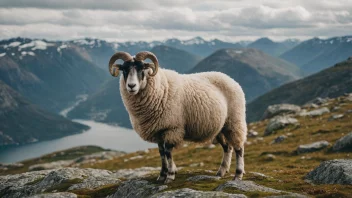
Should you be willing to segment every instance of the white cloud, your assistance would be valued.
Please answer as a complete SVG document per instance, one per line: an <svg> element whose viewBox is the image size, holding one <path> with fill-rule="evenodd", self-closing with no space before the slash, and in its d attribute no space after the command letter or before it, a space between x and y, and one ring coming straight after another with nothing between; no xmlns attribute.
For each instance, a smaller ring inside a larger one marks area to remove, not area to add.
<svg viewBox="0 0 352 198"><path fill-rule="evenodd" d="M266 36L279 39L289 37L335 36L352 32L352 0L339 0L331 1L323 0L318 2L299 0L289 0L285 1L269 0L258 1L254 0L225 0L221 1L205 0L196 0L192 1L180 0L171 1L159 0L139 1L135 0L127 1L115 1L111 0L99 1L87 0L83 1L25 0L14 1L10 0L2 0L0 4L0 38L6 38L16 36L67 40L75 38L92 37L113 40L159 40L172 37L189 38L195 36L202 36L206 38L217 38L231 40L238 40L244 38L254 38Z"/></svg>

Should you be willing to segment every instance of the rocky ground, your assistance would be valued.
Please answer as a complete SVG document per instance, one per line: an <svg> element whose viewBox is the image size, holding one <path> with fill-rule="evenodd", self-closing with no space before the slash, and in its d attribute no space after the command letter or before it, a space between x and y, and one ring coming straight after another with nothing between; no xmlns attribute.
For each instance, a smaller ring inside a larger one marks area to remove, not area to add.
<svg viewBox="0 0 352 198"><path fill-rule="evenodd" d="M249 131L245 151L246 172L243 181L232 181L234 170L234 164L230 173L223 178L214 177L221 160L222 150L219 145L198 145L191 143L186 143L174 152L174 158L178 168L175 182L165 185L156 181L160 167L160 159L157 148L131 153L112 151L93 146L80 147L54 153L34 159L12 164L0 164L0 197L152 197L156 198L167 197L352 197L352 94L333 99L323 99L319 98L301 107L290 105L272 105L264 115L262 121L248 124Z"/></svg>

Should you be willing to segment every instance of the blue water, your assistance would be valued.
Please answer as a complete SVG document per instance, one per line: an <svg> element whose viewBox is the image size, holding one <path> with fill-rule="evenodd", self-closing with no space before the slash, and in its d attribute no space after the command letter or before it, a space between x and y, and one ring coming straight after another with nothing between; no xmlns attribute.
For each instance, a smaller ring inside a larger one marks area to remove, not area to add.
<svg viewBox="0 0 352 198"><path fill-rule="evenodd" d="M154 148L158 145L146 142L141 139L136 132L130 129L114 126L109 125L92 121L82 120L73 120L91 127L91 129L83 133L79 134L72 135L57 139L48 141L44 141L26 145L15 147L8 148L0 151L0 163L10 163L41 156L42 155L56 151L73 147L85 145L96 145L105 148L116 150L129 152L133 152L139 150L143 150L149 148Z"/></svg>

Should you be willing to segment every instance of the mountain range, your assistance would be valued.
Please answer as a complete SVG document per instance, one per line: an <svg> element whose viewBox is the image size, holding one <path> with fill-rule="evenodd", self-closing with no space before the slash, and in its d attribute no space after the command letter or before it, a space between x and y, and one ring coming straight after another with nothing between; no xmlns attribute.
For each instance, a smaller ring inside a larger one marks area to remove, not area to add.
<svg viewBox="0 0 352 198"><path fill-rule="evenodd" d="M287 51L280 56L280 58L293 63L300 67L306 74L312 74L320 71L333 65L337 63L345 60L352 55L352 36L345 36L341 37L334 37L327 39L314 38L300 43L300 44L288 51Z"/></svg>
<svg viewBox="0 0 352 198"><path fill-rule="evenodd" d="M89 129L89 127L78 123L73 122L65 118L42 109L36 105L32 104L19 93L14 90L3 82L0 80L0 118L1 122L0 127L0 147L7 146L16 145L57 138L76 133L79 133L85 130Z"/></svg>
<svg viewBox="0 0 352 198"><path fill-rule="evenodd" d="M318 97L323 97L321 98L330 97L332 98L343 95L345 93L352 93L352 57L347 60L336 64L335 65L320 72L307 77L281 86L257 98L253 101L247 105L247 118L250 122L259 120L263 115L264 112L269 105L285 103L302 105Z"/></svg>

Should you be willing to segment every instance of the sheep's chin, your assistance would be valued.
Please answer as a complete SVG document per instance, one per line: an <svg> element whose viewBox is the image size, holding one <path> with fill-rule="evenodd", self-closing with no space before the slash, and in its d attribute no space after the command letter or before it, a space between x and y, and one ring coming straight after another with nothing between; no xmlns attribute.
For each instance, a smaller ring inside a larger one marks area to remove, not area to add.
<svg viewBox="0 0 352 198"><path fill-rule="evenodd" d="M130 95L134 95L138 94L139 91L137 90L127 90L127 91Z"/></svg>

